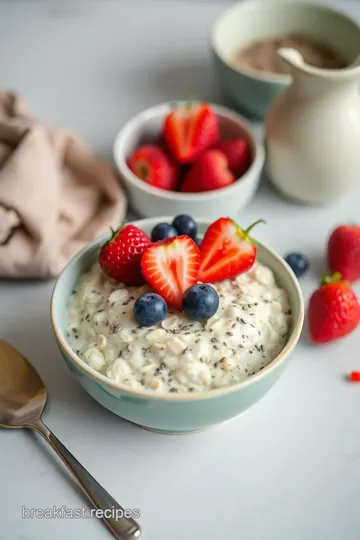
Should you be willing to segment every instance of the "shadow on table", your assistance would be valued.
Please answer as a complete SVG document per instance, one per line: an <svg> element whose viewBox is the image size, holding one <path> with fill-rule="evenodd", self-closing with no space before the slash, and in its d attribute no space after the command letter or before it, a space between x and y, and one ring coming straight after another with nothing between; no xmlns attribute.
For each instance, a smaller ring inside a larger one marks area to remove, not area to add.
<svg viewBox="0 0 360 540"><path fill-rule="evenodd" d="M158 101L178 100L191 98L210 101L221 104L237 112L249 120L260 121L261 119L240 106L222 93L214 72L210 58L198 57L200 58L179 58L167 64L157 64L150 66L149 70L141 75L149 90L150 95L159 96Z"/></svg>
<svg viewBox="0 0 360 540"><path fill-rule="evenodd" d="M217 87L214 74L209 63L209 59L201 57L194 57L192 58L175 58L169 63L155 63L148 66L148 70L136 73L136 84L141 84L146 85L149 95L153 96L155 102L189 99L199 99L218 102L220 101L220 96Z"/></svg>

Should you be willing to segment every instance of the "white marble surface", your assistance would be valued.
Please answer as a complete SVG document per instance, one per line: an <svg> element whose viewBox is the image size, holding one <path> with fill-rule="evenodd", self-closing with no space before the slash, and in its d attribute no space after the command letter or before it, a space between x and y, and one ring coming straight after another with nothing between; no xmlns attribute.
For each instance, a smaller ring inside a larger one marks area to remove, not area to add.
<svg viewBox="0 0 360 540"><path fill-rule="evenodd" d="M322 348L309 345L305 332L290 364L277 386L258 404L235 420L200 435L179 437L159 436L132 426L102 409L84 393L69 374L56 348L49 321L49 300L53 283L17 282L0 282L0 336L14 344L35 364L49 389L50 397L44 420L83 463L126 508L140 508L144 539L151 540L214 540L239 537L249 540L358 540L360 527L359 497L360 475L360 387L348 385L343 376L353 368L360 369L360 330L341 342ZM0 1L0 86L19 90L36 113L59 125L76 129L95 149L110 157L112 140L121 123L143 108L167 99L181 98L192 92L204 98L219 100L208 58L207 35L213 20L229 1L118 0L54 1ZM21 519L21 508L80 507L86 502L74 488L63 467L38 438L25 432L1 431L0 436L0 538L6 540L56 540L82 538L90 540L111 538L103 526L94 520L69 520ZM305 298L315 286L323 266L323 249L329 229L342 220L358 220L360 193L353 193L336 206L322 209L300 208L282 200L265 183L251 206L240 217L244 226L260 216L268 221L267 227L258 227L258 236L282 253L295 249L309 253L313 269L302 282ZM359 2L337 2L360 18Z"/></svg>

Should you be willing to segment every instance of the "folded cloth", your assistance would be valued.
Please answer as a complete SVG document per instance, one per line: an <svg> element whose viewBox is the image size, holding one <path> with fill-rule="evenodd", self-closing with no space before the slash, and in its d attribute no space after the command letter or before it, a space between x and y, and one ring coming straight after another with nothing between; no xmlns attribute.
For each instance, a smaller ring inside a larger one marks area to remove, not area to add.
<svg viewBox="0 0 360 540"><path fill-rule="evenodd" d="M53 128L39 121L30 114L20 98L16 94L0 91L0 277L25 278L45 278L58 275L69 260L81 247L112 226L117 226L124 217L126 209L126 198L112 169L103 161L89 152L84 143L71 133Z"/></svg>

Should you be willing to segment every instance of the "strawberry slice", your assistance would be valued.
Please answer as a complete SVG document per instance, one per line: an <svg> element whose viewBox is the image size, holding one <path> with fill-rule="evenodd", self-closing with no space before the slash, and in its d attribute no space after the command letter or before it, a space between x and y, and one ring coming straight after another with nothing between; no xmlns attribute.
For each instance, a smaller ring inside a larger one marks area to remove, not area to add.
<svg viewBox="0 0 360 540"><path fill-rule="evenodd" d="M199 249L195 242L187 235L183 235L178 237L162 240L147 246L144 251L142 258L141 265L143 274L148 283L165 299L168 304L180 311L182 310L182 298L186 289L198 282L198 275L200 263L200 254Z"/></svg>
<svg viewBox="0 0 360 540"><path fill-rule="evenodd" d="M184 164L190 163L198 157L218 139L218 120L215 111L206 103L200 103L198 104L191 104L175 109L166 117L164 125L164 138L173 156L179 163Z"/></svg>
<svg viewBox="0 0 360 540"><path fill-rule="evenodd" d="M239 227L231 218L220 218L208 227L202 242L200 251L201 257L201 263L199 273L199 280L202 282L214 282L235 277L240 273L248 271L253 265L255 261L257 252L256 247L249 237L250 230L257 224L265 221L261 220L257 221L244 230Z"/></svg>

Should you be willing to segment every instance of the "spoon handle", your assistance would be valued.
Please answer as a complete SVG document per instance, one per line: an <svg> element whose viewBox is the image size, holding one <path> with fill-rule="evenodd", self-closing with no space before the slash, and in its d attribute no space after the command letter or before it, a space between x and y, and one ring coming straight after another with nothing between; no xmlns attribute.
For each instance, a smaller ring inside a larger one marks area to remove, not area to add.
<svg viewBox="0 0 360 540"><path fill-rule="evenodd" d="M94 512L95 517L101 517L116 539L121 540L133 540L139 538L141 533L141 529L135 520L124 516L125 511L115 500L89 473L46 426L41 420L29 426L41 434L55 451L75 477L82 489L96 509L101 511L97 514Z"/></svg>

